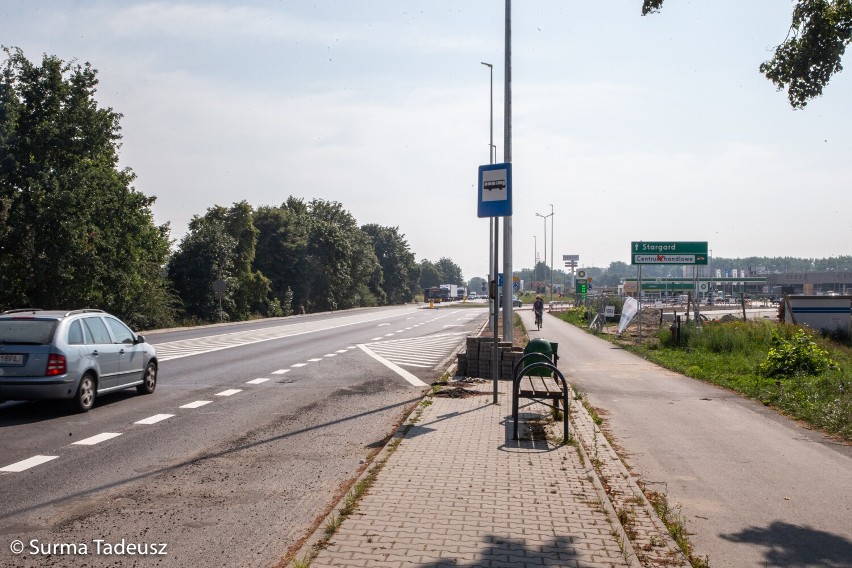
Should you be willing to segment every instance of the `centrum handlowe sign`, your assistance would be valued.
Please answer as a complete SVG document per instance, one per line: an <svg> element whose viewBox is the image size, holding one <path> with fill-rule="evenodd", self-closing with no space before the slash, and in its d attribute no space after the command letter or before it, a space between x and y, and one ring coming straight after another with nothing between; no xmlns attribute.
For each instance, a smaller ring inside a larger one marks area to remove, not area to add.
<svg viewBox="0 0 852 568"><path fill-rule="evenodd" d="M632 265L648 264L708 265L708 242L698 242L693 241L683 242L669 241L655 242L634 241L631 245Z"/></svg>

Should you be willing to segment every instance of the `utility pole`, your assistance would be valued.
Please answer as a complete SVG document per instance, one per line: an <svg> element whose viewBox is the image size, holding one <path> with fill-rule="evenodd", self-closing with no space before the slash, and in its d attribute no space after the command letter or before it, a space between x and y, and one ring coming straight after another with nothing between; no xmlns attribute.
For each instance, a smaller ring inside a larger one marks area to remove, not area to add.
<svg viewBox="0 0 852 568"><path fill-rule="evenodd" d="M507 215L504 219L504 255L503 270L504 278L502 294L503 300L503 333L504 341L513 342L513 316L512 293L513 280L512 263L512 217ZM505 0L505 60L504 83L504 163L511 163L512 159L511 104L511 0Z"/></svg>

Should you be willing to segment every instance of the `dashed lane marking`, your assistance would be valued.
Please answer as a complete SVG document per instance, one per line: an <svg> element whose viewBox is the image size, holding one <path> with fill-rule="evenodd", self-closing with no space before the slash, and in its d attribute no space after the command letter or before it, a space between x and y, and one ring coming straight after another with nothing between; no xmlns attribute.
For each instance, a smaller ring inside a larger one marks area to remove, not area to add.
<svg viewBox="0 0 852 568"><path fill-rule="evenodd" d="M221 396L226 397L231 396L240 392L241 392L242 389L228 389L226 390L215 394L215 396Z"/></svg>
<svg viewBox="0 0 852 568"><path fill-rule="evenodd" d="M331 322L306 322L302 324L290 324L267 328L246 330L212 336L159 343L155 345L158 353L158 360L164 361L262 342L309 334L324 332L351 326L369 323L384 319L399 317L400 314L389 315L385 314L373 315L367 314L363 315L345 317ZM391 325L388 321L384 323Z"/></svg>
<svg viewBox="0 0 852 568"><path fill-rule="evenodd" d="M189 409L193 409L198 408L207 404L211 403L213 401L205 400L199 400L180 406L179 408Z"/></svg>
<svg viewBox="0 0 852 568"><path fill-rule="evenodd" d="M32 457L9 465L4 467L0 468L0 472L4 472L17 473L58 458L59 456L36 455Z"/></svg>
<svg viewBox="0 0 852 568"><path fill-rule="evenodd" d="M279 375L284 374L288 372L290 372L291 369L281 369L274 371L270 374Z"/></svg>
<svg viewBox="0 0 852 568"><path fill-rule="evenodd" d="M299 368L303 367L307 365L307 363L296 363L291 365L292 368Z"/></svg>
<svg viewBox="0 0 852 568"><path fill-rule="evenodd" d="M254 385L261 384L270 380L271 379L265 378L257 378L246 382L246 384L250 384Z"/></svg>
<svg viewBox="0 0 852 568"><path fill-rule="evenodd" d="M105 432L79 441L73 443L73 445L95 445L107 440L117 437L121 435L121 433Z"/></svg>
<svg viewBox="0 0 852 568"><path fill-rule="evenodd" d="M174 416L173 414L159 414L134 422L134 424L142 424L147 425L154 424L161 421L165 420Z"/></svg>

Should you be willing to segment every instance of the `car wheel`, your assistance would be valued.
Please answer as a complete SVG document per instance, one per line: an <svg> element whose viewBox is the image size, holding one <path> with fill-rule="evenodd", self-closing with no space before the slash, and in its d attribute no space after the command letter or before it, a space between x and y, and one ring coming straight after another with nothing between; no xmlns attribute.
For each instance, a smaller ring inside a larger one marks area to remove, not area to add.
<svg viewBox="0 0 852 568"><path fill-rule="evenodd" d="M77 411L82 412L87 412L93 407L96 394L96 382L93 376L89 372L81 378L74 401L74 406Z"/></svg>
<svg viewBox="0 0 852 568"><path fill-rule="evenodd" d="M152 361L148 363L143 375L143 383L137 386L137 390L139 394L149 394L153 393L156 387L157 379L157 367L155 362Z"/></svg>

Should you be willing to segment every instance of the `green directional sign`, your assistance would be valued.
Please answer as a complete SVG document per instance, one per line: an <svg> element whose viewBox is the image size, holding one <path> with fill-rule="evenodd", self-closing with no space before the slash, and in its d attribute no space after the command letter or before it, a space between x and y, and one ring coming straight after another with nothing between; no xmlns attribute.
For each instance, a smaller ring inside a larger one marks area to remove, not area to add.
<svg viewBox="0 0 852 568"><path fill-rule="evenodd" d="M708 244L705 240L700 242L692 241L683 242L671 241L653 242L635 241L631 243L631 264L636 265L672 264L683 265L708 265Z"/></svg>

